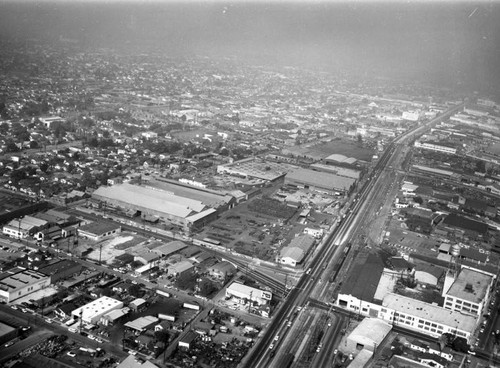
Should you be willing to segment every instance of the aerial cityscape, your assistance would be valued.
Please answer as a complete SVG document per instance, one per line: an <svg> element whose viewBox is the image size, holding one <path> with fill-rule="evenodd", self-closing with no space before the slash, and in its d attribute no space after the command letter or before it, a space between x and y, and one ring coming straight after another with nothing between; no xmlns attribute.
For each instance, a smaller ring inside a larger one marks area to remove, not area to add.
<svg viewBox="0 0 500 368"><path fill-rule="evenodd" d="M500 284L500 3L493 1L305 1L31 0L0 0L0 368L167 368L171 367L234 368L373 368L483 368L500 366Z"/></svg>

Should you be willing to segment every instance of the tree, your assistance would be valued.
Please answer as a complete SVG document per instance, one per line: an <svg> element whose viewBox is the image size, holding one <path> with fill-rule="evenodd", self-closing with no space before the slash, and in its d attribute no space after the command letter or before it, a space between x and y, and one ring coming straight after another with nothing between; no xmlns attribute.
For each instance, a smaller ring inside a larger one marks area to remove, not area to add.
<svg viewBox="0 0 500 368"><path fill-rule="evenodd" d="M185 272L181 274L180 274L176 281L176 283L177 287L184 290L189 289L195 290L194 289L194 288L196 284L196 276L194 273L190 272Z"/></svg>
<svg viewBox="0 0 500 368"><path fill-rule="evenodd" d="M204 279L200 282L199 287L199 294L203 296L207 297L217 290L217 289L213 283L213 282L207 279Z"/></svg>
<svg viewBox="0 0 500 368"><path fill-rule="evenodd" d="M170 336L168 332L164 330L158 330L157 332L156 330L154 334L156 341L161 342L167 344Z"/></svg>
<svg viewBox="0 0 500 368"><path fill-rule="evenodd" d="M142 292L140 286L136 284L131 284L128 289L128 293L132 296L138 298L142 296Z"/></svg>

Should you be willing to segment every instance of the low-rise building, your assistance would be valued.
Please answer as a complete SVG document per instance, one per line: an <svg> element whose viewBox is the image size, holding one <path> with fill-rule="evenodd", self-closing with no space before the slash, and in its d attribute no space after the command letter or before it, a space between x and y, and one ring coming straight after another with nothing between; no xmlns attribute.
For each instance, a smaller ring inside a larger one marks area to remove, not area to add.
<svg viewBox="0 0 500 368"><path fill-rule="evenodd" d="M6 272L0 275L0 300L10 303L27 295L46 287L50 286L50 277L38 271L27 269L18 269L13 272Z"/></svg>
<svg viewBox="0 0 500 368"><path fill-rule="evenodd" d="M78 228L78 236L92 240L96 242L110 237L115 235L121 233L121 226L115 223L105 221L101 222L93 222L82 226Z"/></svg>
<svg viewBox="0 0 500 368"><path fill-rule="evenodd" d="M226 288L226 297L234 297L242 300L246 299L257 302L260 305L265 305L269 303L272 298L272 293L268 291L255 288L251 287L235 282Z"/></svg>
<svg viewBox="0 0 500 368"><path fill-rule="evenodd" d="M456 274L449 272L446 279L451 278L450 282L445 282L445 287L450 286L446 289L443 289L443 296L445 297L444 308L479 317L483 314L483 310L488 304L490 298L490 294L495 280L495 276L488 273L466 267L462 267L460 271Z"/></svg>
<svg viewBox="0 0 500 368"><path fill-rule="evenodd" d="M102 316L109 312L113 310L119 309L123 307L123 302L110 297L104 296L70 312L75 319L81 319L83 322L91 324L97 324L100 320Z"/></svg>

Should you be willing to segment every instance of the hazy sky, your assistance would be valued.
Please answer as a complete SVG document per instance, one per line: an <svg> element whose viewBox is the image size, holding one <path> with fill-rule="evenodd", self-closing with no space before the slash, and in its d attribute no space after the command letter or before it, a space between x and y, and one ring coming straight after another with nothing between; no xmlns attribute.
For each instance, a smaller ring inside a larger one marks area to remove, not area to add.
<svg viewBox="0 0 500 368"><path fill-rule="evenodd" d="M390 2L370 1L282 1L266 2L232 1L103 1L13 1L0 0L0 37L58 39L62 36L79 40L82 47L103 46L136 52L142 49L158 49L174 55L183 53L235 55L251 59L335 69L349 68L366 73L378 73L440 81L453 85L474 84L475 88L500 85L500 1L475 2L395 1Z"/></svg>

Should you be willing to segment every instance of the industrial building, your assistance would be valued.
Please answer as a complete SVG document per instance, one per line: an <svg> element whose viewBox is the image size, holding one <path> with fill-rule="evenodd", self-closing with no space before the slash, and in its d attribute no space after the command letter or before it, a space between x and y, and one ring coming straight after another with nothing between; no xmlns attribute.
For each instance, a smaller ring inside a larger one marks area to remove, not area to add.
<svg viewBox="0 0 500 368"><path fill-rule="evenodd" d="M0 275L0 300L9 303L41 289L48 287L50 284L50 277L38 271L27 269L19 269L14 272L7 272Z"/></svg>
<svg viewBox="0 0 500 368"><path fill-rule="evenodd" d="M301 188L309 189L330 194L334 194L337 192L349 192L355 183L355 180L351 178L345 177L330 173L301 168L290 172L285 177L285 184Z"/></svg>
<svg viewBox="0 0 500 368"><path fill-rule="evenodd" d="M272 293L268 291L262 290L244 285L239 283L233 282L226 290L226 297L233 297L237 298L241 300L246 299L257 302L260 305L265 305L269 303L272 298Z"/></svg>
<svg viewBox="0 0 500 368"><path fill-rule="evenodd" d="M133 185L128 183L118 184L108 187L104 186L97 189L92 195L93 200L103 203L108 207L121 209L125 211L137 213L146 221L154 222L158 221L165 224L175 225L187 231L193 227L202 227L207 223L217 218L218 213L227 209L233 204L234 200L233 196L218 194L205 190L186 186L179 183L175 185L166 181L156 181L154 186Z"/></svg>
<svg viewBox="0 0 500 368"><path fill-rule="evenodd" d="M91 324L96 324L100 321L101 317L113 310L119 309L123 308L123 302L110 297L104 296L100 298L82 306L72 311L71 314L75 319L81 319L83 322Z"/></svg>
<svg viewBox="0 0 500 368"><path fill-rule="evenodd" d="M448 273L443 292L443 296L445 297L444 308L474 316L479 317L483 314L484 309L488 304L490 297L490 290L492 290L495 279L494 275L484 272L466 267L462 267L456 276L452 272ZM450 281L448 281L449 276L454 276Z"/></svg>
<svg viewBox="0 0 500 368"><path fill-rule="evenodd" d="M3 234L12 238L21 239L25 239L29 236L34 235L38 231L42 230L48 227L48 222L42 219L30 216L25 216L25 217L12 220L7 224L3 226Z"/></svg>
<svg viewBox="0 0 500 368"><path fill-rule="evenodd" d="M346 344L344 350L345 353L351 353L354 355L361 350L366 350L374 353L378 347L380 347L382 342L390 332L393 326L386 322L376 318L364 318L359 324L349 335L346 340Z"/></svg>
<svg viewBox="0 0 500 368"><path fill-rule="evenodd" d="M283 264L292 266L294 267L301 263L315 242L315 238L313 236L306 234L295 237L289 244L289 245L281 249L280 253L279 262Z"/></svg>
<svg viewBox="0 0 500 368"><path fill-rule="evenodd" d="M219 165L217 167L217 174L226 174L239 177L259 179L272 182L276 181L284 177L287 172L296 168L296 167L288 164L268 161L251 157L242 160L227 164Z"/></svg>

